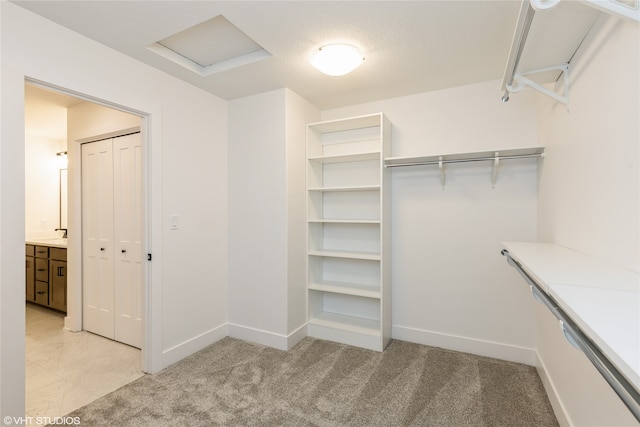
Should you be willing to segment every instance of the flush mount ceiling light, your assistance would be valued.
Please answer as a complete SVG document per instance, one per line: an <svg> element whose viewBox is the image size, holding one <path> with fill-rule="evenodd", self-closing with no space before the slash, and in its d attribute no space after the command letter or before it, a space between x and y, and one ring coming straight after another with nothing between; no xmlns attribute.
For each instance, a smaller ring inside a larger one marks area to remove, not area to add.
<svg viewBox="0 0 640 427"><path fill-rule="evenodd" d="M312 65L321 72L331 76L339 76L344 75L356 69L365 60L355 47L347 44L330 44L319 48L315 53L311 60Z"/></svg>

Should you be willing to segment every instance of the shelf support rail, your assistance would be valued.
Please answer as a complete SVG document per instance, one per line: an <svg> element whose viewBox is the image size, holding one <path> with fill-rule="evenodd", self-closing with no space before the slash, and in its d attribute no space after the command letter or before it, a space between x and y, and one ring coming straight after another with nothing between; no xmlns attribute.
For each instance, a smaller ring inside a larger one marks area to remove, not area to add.
<svg viewBox="0 0 640 427"><path fill-rule="evenodd" d="M600 349L577 325L564 311L554 299L544 291L542 286L533 279L516 260L511 257L508 251L504 249L500 253L506 257L509 265L515 268L529 286L532 294L537 301L545 305L559 322L562 333L572 346L582 351L620 398L639 422L640 420L640 392L613 364Z"/></svg>
<svg viewBox="0 0 640 427"><path fill-rule="evenodd" d="M512 41L511 48L506 67L502 88L504 94L502 98L502 102L508 102L510 96L510 92L508 88L512 83L521 58L535 13L535 11L529 2L524 1L521 7L514 36Z"/></svg>
<svg viewBox="0 0 640 427"><path fill-rule="evenodd" d="M431 165L438 165L440 173L440 181L443 189L445 185L445 169L444 165L450 163L462 163L484 161L491 161L493 164L491 184L494 188L497 178L499 164L501 160L505 160L531 158L537 158L544 157L544 153L519 154L500 156L500 153L496 151L493 157L480 157L453 159L444 159L443 156L438 156L438 160L433 160L423 161L419 160L415 161L408 161L400 163L388 163L385 161L384 168L386 168Z"/></svg>

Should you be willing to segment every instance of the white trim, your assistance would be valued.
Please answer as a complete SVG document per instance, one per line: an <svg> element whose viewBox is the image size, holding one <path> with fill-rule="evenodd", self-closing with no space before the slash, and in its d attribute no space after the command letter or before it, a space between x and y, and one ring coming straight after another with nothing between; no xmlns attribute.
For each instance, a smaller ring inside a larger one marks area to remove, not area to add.
<svg viewBox="0 0 640 427"><path fill-rule="evenodd" d="M228 323L228 332L230 337L271 347L279 350L288 351L303 338L307 336L306 324L301 326L289 335L284 335L275 333L246 326Z"/></svg>
<svg viewBox="0 0 640 427"><path fill-rule="evenodd" d="M249 53L207 66L203 66L188 58L170 49L159 43L154 43L146 47L147 49L185 68L199 75L204 77L243 66L265 59L270 58L272 55L264 49Z"/></svg>
<svg viewBox="0 0 640 427"><path fill-rule="evenodd" d="M152 148L152 141L161 141L162 122L161 117L161 106L152 105L146 112L115 103L24 75L23 85L28 84L65 94L92 103L140 117L140 127L136 128L141 132L145 181L144 188L143 216L145 220L145 233L144 237L145 253L153 253L153 263L146 261L143 271L143 342L141 354L141 367L144 372L155 373L163 368L162 357L162 287L161 240L157 238L154 247L152 237L154 233L161 233L161 216L162 208L161 201L152 200L152 194L162 194L162 144L158 143ZM81 262L75 262L77 283L72 280L68 281L68 291L74 292L78 298L73 306L73 299L68 305L68 312L64 320L64 328L73 331L82 331ZM68 246L69 252L69 256L81 255L81 242L79 237L70 236ZM69 211L70 226L81 231L81 217ZM87 140L68 141L68 144L79 144ZM79 171L77 177L70 173L71 186L74 179L79 179ZM71 224L75 217L76 223ZM73 286L80 286L76 290ZM115 132L121 134L122 130ZM78 261L82 259L72 258Z"/></svg>
<svg viewBox="0 0 640 427"><path fill-rule="evenodd" d="M572 427L573 423L571 422L565 407L552 379L548 374L546 367L539 353L536 350L536 369L546 392L556 417L560 426L563 427L567 426Z"/></svg>
<svg viewBox="0 0 640 427"><path fill-rule="evenodd" d="M501 343L460 336L402 326L394 325L392 328L392 338L405 341L457 351L519 363L535 366L536 360L536 353L535 349Z"/></svg>
<svg viewBox="0 0 640 427"><path fill-rule="evenodd" d="M188 340L163 351L162 360L162 367L163 369L199 351L220 340L228 335L228 329L227 324L223 324Z"/></svg>
<svg viewBox="0 0 640 427"><path fill-rule="evenodd" d="M298 328L287 336L287 351L294 347L295 345L308 335L307 331L307 327L306 323Z"/></svg>

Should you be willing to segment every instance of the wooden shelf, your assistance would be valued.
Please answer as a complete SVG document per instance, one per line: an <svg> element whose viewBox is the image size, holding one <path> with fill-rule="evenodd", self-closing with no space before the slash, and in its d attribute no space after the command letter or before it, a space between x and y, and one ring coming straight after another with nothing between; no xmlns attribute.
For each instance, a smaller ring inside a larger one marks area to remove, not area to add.
<svg viewBox="0 0 640 427"><path fill-rule="evenodd" d="M339 224L380 224L381 222L380 220L360 219L309 219L308 222L311 223L318 223Z"/></svg>
<svg viewBox="0 0 640 427"><path fill-rule="evenodd" d="M361 191L380 191L380 185L373 185L371 186L359 186L337 187L323 187L309 188L308 191L323 192L338 192Z"/></svg>
<svg viewBox="0 0 640 427"><path fill-rule="evenodd" d="M308 160L311 161L326 164L338 163L351 162L363 161L378 160L381 158L381 153L378 151L374 152L364 153L358 153L342 155L321 156L315 157L309 157Z"/></svg>
<svg viewBox="0 0 640 427"><path fill-rule="evenodd" d="M351 283L326 281L322 283L310 283L307 289L318 291L365 297L367 298L380 299L381 297L381 293L378 287L374 286Z"/></svg>
<svg viewBox="0 0 640 427"><path fill-rule="evenodd" d="M382 113L354 117L346 119L339 119L330 121L326 121L308 124L308 127L319 133L329 133L347 131L354 129L357 129L373 127L379 127L382 120Z"/></svg>
<svg viewBox="0 0 640 427"><path fill-rule="evenodd" d="M379 321L362 318L332 313L324 312L314 318L309 320L309 324L319 326L323 326L335 329L339 329L345 331L359 333L379 337L380 335L380 325Z"/></svg>
<svg viewBox="0 0 640 427"><path fill-rule="evenodd" d="M308 320L307 330L308 336L334 341L382 352L391 338L391 304L382 301L390 298L390 236L387 222L391 212L389 204L390 172L382 167L382 160L390 154L390 124L382 113L311 124L308 124L306 133L307 167L307 295Z"/></svg>
<svg viewBox="0 0 640 427"><path fill-rule="evenodd" d="M381 254L371 253L350 252L334 251L309 250L308 255L313 256L325 257L342 258L353 259L368 260L377 261L381 260Z"/></svg>

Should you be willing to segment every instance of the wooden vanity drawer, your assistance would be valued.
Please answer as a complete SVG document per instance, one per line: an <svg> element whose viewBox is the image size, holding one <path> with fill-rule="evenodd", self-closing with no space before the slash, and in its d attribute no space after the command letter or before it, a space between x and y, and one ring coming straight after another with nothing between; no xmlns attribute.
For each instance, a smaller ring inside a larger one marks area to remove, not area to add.
<svg viewBox="0 0 640 427"><path fill-rule="evenodd" d="M48 258L49 256L49 248L45 246L35 246L35 257L40 258Z"/></svg>
<svg viewBox="0 0 640 427"><path fill-rule="evenodd" d="M25 245L25 252L26 256L35 256L35 246L33 245Z"/></svg>
<svg viewBox="0 0 640 427"><path fill-rule="evenodd" d="M48 282L49 278L49 261L46 259L35 258L35 280L38 281Z"/></svg>
<svg viewBox="0 0 640 427"><path fill-rule="evenodd" d="M49 305L49 286L48 282L35 281L35 302L39 304L45 305Z"/></svg>
<svg viewBox="0 0 640 427"><path fill-rule="evenodd" d="M50 252L50 259L62 261L66 261L67 259L67 250L68 249L51 247L49 250Z"/></svg>

